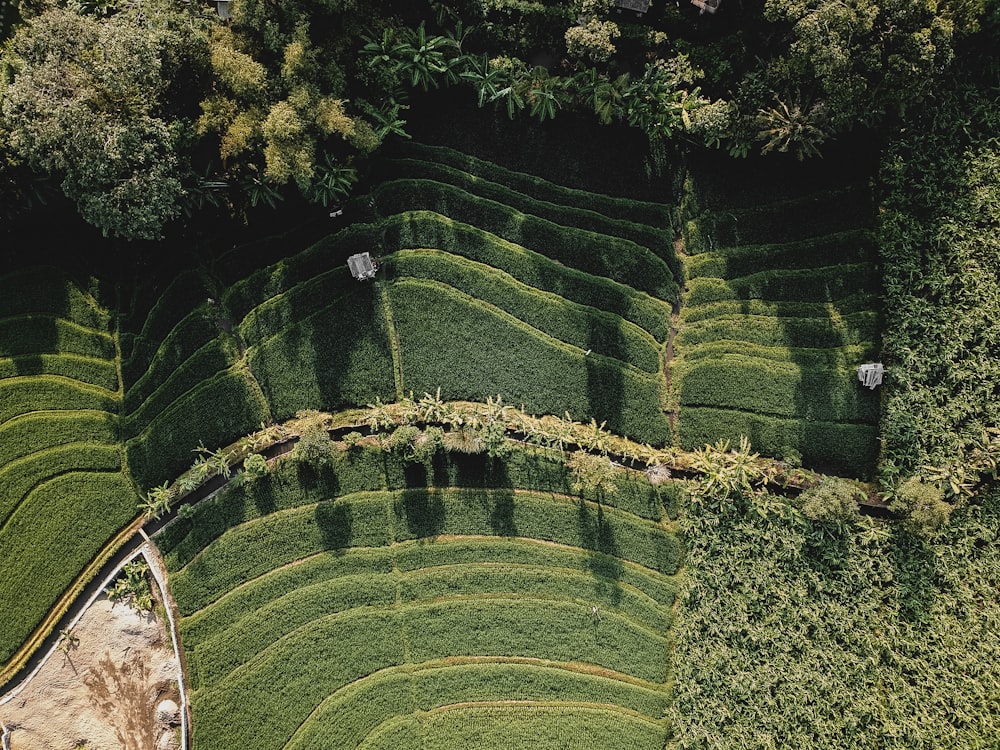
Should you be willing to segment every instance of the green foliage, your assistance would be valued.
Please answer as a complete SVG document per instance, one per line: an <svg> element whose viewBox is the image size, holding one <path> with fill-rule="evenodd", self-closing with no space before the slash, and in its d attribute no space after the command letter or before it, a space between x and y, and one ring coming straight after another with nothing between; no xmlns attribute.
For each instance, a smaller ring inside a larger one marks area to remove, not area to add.
<svg viewBox="0 0 1000 750"><path fill-rule="evenodd" d="M237 368L220 372L182 395L147 424L142 431L126 442L126 451L131 472L140 486L153 486L182 472L190 461L190 444L200 438L206 445L223 446L256 429L268 416L259 396L252 388L245 374Z"/></svg>
<svg viewBox="0 0 1000 750"><path fill-rule="evenodd" d="M55 604L59 597L79 573L95 556L114 532L128 523L135 514L136 497L131 484L120 472L71 472L59 475L40 485L23 501L20 512L13 515L0 531L0 597L6 604L5 616L0 621L0 661L6 662Z"/></svg>
<svg viewBox="0 0 1000 750"><path fill-rule="evenodd" d="M855 483L834 477L826 477L816 486L808 489L800 495L803 515L810 520L837 525L852 523L859 518L858 499L864 497Z"/></svg>
<svg viewBox="0 0 1000 750"><path fill-rule="evenodd" d="M311 425L301 435L293 450L292 456L294 460L305 463L318 470L329 467L333 460L333 442L327 430L319 425Z"/></svg>
<svg viewBox="0 0 1000 750"><path fill-rule="evenodd" d="M249 351L249 363L276 418L284 420L303 408L330 409L374 402L376 398L391 398L394 392L393 372L387 335L381 313L374 301L371 287L355 286L352 290L316 309L294 307L295 324L271 331Z"/></svg>
<svg viewBox="0 0 1000 750"><path fill-rule="evenodd" d="M115 603L121 602L131 607L141 613L151 611L153 607L152 593L148 576L149 570L147 563L143 560L138 559L126 564L123 568L120 575L106 591L109 599Z"/></svg>
<svg viewBox="0 0 1000 750"><path fill-rule="evenodd" d="M245 476L251 481L267 476L270 470L267 460L264 456L258 453L251 453L244 461L243 467Z"/></svg>
<svg viewBox="0 0 1000 750"><path fill-rule="evenodd" d="M656 342L649 334L619 317L567 301L553 294L540 292L517 281L507 274L489 266L438 251L426 250L400 250L386 261L397 276L420 278L439 281L507 312L513 316L559 340L585 350L589 349L649 372L657 372L660 367L660 352Z"/></svg>
<svg viewBox="0 0 1000 750"><path fill-rule="evenodd" d="M998 641L987 636L997 615L997 535L1000 528L998 497L956 513L953 526L933 545L879 522L864 520L845 533L820 539L794 515L761 517L757 513L708 519L688 533L687 575L676 632L674 700L666 712L679 748L702 748L706 737L720 738L717 747L821 746L825 748L988 748L1000 728L989 688L1000 679Z"/></svg>
<svg viewBox="0 0 1000 750"><path fill-rule="evenodd" d="M562 206L584 207L603 216L626 222L664 229L672 225L672 212L667 199L662 203L629 199L566 187L525 172L511 170L494 163L445 146L411 142L393 144L406 158L420 161L425 165L445 166L504 186L512 190L529 196L539 202L545 202Z"/></svg>
<svg viewBox="0 0 1000 750"><path fill-rule="evenodd" d="M555 224L550 221L518 211L498 202L469 195L457 187L427 180L398 180L380 184L373 193L377 209L383 215L415 210L429 210L437 212L543 254L572 268L627 284L665 300L672 301L677 297L677 283L667 264L650 250L631 241Z"/></svg>
<svg viewBox="0 0 1000 750"><path fill-rule="evenodd" d="M882 177L887 185L879 236L885 279L887 320L883 343L890 381L885 393L883 475L889 485L930 465L950 472L993 473L989 465L973 468L990 449L992 435L986 430L1000 424L1000 405L995 395L1000 376L995 344L1000 326L1000 284L995 273L998 250L998 167L1000 152L994 139L999 125L995 105L996 71L976 72L971 82L960 74L943 87L940 101L911 113L906 130L894 141L883 159Z"/></svg>
<svg viewBox="0 0 1000 750"><path fill-rule="evenodd" d="M948 523L953 507L944 501L944 490L934 484L922 482L919 477L913 477L902 482L895 492L895 496L889 507L904 516L906 527L914 533L923 536L932 537Z"/></svg>
<svg viewBox="0 0 1000 750"><path fill-rule="evenodd" d="M874 463L876 452L877 427L872 425L831 422L815 422L804 420L783 418L701 406L689 406L684 408L679 428L681 446L686 449L696 449L720 438L735 441L742 435L748 436L755 449L766 455L781 456L790 448L800 452L804 465L829 467L831 471L848 476L865 476Z"/></svg>
<svg viewBox="0 0 1000 750"><path fill-rule="evenodd" d="M632 241L653 251L667 263L676 278L680 273L680 264L675 255L669 224L643 225L608 217L592 208L594 194L576 190L564 197L576 200L572 205L557 204L519 192L502 184L490 181L489 174L473 175L454 168L430 162L411 159L398 159L385 162L383 167L388 177L399 179L432 181L457 187L469 194L508 206L513 209L559 225Z"/></svg>
<svg viewBox="0 0 1000 750"><path fill-rule="evenodd" d="M384 248L388 251L404 248L435 248L490 266L507 273L522 283L540 290L552 293L571 301L616 314L646 330L659 342L667 339L670 305L623 284L574 270L550 259L544 255L505 241L480 229L450 219L432 212L420 211L396 215L382 221Z"/></svg>
<svg viewBox="0 0 1000 750"><path fill-rule="evenodd" d="M568 412L575 418L607 421L612 430L657 445L669 441L670 427L660 408L660 380L595 354L589 356L553 340L499 310L488 306L441 284L407 279L395 282L390 289L394 317L402 351L404 387L427 392L439 387L447 399L482 399L485 394L501 393L507 401L524 404L529 412L557 414Z"/></svg>
<svg viewBox="0 0 1000 750"><path fill-rule="evenodd" d="M612 494L617 490L616 478L621 469L605 456L592 454L585 451L574 451L567 460L567 465L573 472L574 478L573 489L577 491L587 490L599 495Z"/></svg>

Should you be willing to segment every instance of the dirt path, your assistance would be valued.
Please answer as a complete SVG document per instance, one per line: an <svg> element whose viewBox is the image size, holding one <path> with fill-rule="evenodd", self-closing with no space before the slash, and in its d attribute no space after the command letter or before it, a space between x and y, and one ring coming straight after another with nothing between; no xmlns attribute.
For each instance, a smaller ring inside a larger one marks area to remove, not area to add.
<svg viewBox="0 0 1000 750"><path fill-rule="evenodd" d="M151 613L141 614L122 604L113 605L105 596L99 596L84 612L71 631L75 639L51 654L34 676L0 704L0 720L9 731L9 750L75 750L83 747L106 750L175 750L180 747L179 668L165 623Z"/></svg>

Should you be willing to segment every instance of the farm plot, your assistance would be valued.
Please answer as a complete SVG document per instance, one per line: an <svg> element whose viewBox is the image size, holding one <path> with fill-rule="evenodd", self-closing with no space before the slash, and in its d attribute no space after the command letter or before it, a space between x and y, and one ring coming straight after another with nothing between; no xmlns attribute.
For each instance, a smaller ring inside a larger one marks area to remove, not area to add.
<svg viewBox="0 0 1000 750"><path fill-rule="evenodd" d="M364 451L338 462L335 472L316 477L289 462L258 485L233 486L160 536L179 609L192 684L196 747L299 748L381 747L402 731L410 741L449 747L455 733L472 732L488 744L498 742L506 721L536 747L564 747L567 736L587 731L617 747L662 748L668 730L661 718L669 701L669 637L681 548L661 503L654 513L647 501L659 493L642 479L624 487L617 507L549 490L566 468L534 454L514 454L501 472L511 483L534 476L542 487L449 487L448 478L469 475L452 463L433 474L444 486L407 488L400 460L377 451ZM467 709L476 715L471 725L459 717ZM645 517L622 509L645 506Z"/></svg>
<svg viewBox="0 0 1000 750"><path fill-rule="evenodd" d="M496 392L534 412L564 414L606 422L610 429L650 443L664 444L672 439L671 427L663 410L666 396L661 353L668 333L671 305L678 293L679 264L672 248L668 212L661 206L636 202L630 212L622 200L561 187L530 176L496 167L497 181L488 179L494 165L470 157L463 165L468 171L429 160L441 149L416 146L407 158L388 160L382 167L386 174L405 177L382 183L373 192L371 201L380 219L382 249L388 253L388 297L399 347L402 387L416 392L440 389L447 398L481 399ZM445 150L446 158L460 164L462 155Z"/></svg>
<svg viewBox="0 0 1000 750"><path fill-rule="evenodd" d="M89 295L53 268L19 271L0 278L0 596L5 614L0 620L0 663L5 663L34 630L70 584L107 540L134 516L137 498L122 468L122 455L118 439L120 398L115 344L109 314Z"/></svg>
<svg viewBox="0 0 1000 750"><path fill-rule="evenodd" d="M804 195L791 195L759 185L753 195L773 195L771 202L758 202L723 191L708 178L701 192L697 176L690 182L684 231L687 278L671 374L680 405L679 429L682 446L689 449L746 434L760 452L849 475L868 476L874 464L879 406L878 394L861 387L855 374L858 365L877 356L879 339L878 282L873 241L868 230L871 220L871 200L866 188L839 184Z"/></svg>

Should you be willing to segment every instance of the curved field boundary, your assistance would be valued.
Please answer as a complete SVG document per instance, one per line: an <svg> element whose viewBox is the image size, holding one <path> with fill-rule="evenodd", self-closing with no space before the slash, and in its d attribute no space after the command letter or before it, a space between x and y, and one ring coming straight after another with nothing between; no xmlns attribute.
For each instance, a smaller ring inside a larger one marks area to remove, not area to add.
<svg viewBox="0 0 1000 750"><path fill-rule="evenodd" d="M110 324L110 315L97 304L93 296L85 292L60 269L53 267L31 267L0 275L0 318L27 314L54 315L94 329L106 331Z"/></svg>
<svg viewBox="0 0 1000 750"><path fill-rule="evenodd" d="M439 387L447 399L481 399L490 393L501 393L530 412L557 414L567 412L577 419L606 421L612 431L652 444L669 443L672 429L662 409L665 398L665 383L660 375L653 375L617 361L564 344L503 311L438 282L402 278L388 288L401 349L404 388L427 393ZM437 357L419 356L428 352L437 352Z"/></svg>
<svg viewBox="0 0 1000 750"><path fill-rule="evenodd" d="M74 442L40 450L4 465L0 466L0 534L2 534L6 525L24 503L29 501L32 493L41 486L59 476L73 472L95 472L116 471L121 468L121 450L117 444L103 444L92 442Z"/></svg>
<svg viewBox="0 0 1000 750"><path fill-rule="evenodd" d="M359 747L365 750L384 748L388 750L444 750L455 747L476 747L485 750L505 750L511 747L533 747L542 750L563 750L570 748L613 747L620 750L661 750L667 740L668 730L666 724L637 716L619 708L585 704L499 702L448 706L394 720L384 725ZM536 721L544 723L544 727L535 725ZM538 714L548 715L541 719Z"/></svg>
<svg viewBox="0 0 1000 750"><path fill-rule="evenodd" d="M427 180L398 180L380 184L372 193L378 212L384 216L415 210L431 210L475 226L509 241L536 251L576 269L623 283L667 301L674 301L678 294L678 284L667 263L650 249L631 241L564 226L518 211L498 202L472 196L453 186Z"/></svg>
<svg viewBox="0 0 1000 750"><path fill-rule="evenodd" d="M90 328L56 316L37 314L24 314L0 319L0 355L11 357L59 352L97 358L114 359L115 351L113 337L106 331Z"/></svg>
<svg viewBox="0 0 1000 750"><path fill-rule="evenodd" d="M490 703L494 705L523 705L534 707L558 700L559 705L596 704L595 693L606 699L601 705L611 706L654 721L661 717L670 695L658 685L644 686L629 675L608 672L585 664L523 659L499 659L492 657L465 657L390 668L368 676L340 689L323 701L296 731L285 747L291 750L358 746L365 737L396 717L417 711L427 712L451 706Z"/></svg>
<svg viewBox="0 0 1000 750"><path fill-rule="evenodd" d="M0 379L12 378L22 376L38 376L43 375L60 376L86 383L111 391L117 391L119 381L117 369L114 363L105 359L75 354L62 353L58 354L29 354L8 358L0 358Z"/></svg>
<svg viewBox="0 0 1000 750"><path fill-rule="evenodd" d="M0 473L11 462L24 458L39 451L68 443L93 442L114 443L116 438L117 417L109 412L97 410L52 410L30 412L7 421L0 426Z"/></svg>
<svg viewBox="0 0 1000 750"><path fill-rule="evenodd" d="M116 412L121 398L117 392L65 377L53 375L28 375L0 380L0 425L16 417L33 412L63 409L75 411L80 410L95 410Z"/></svg>
<svg viewBox="0 0 1000 750"><path fill-rule="evenodd" d="M436 163L411 159L399 159L383 162L384 166L391 179L416 179L449 184L480 198L495 201L518 211L564 226L631 241L650 249L667 263L676 279L681 275L680 263L673 250L673 234L670 225L649 225L612 218L591 209L591 196L584 194L576 205L559 204L536 198L484 178Z"/></svg>
<svg viewBox="0 0 1000 750"><path fill-rule="evenodd" d="M793 302L777 300L745 299L726 299L682 307L679 318L687 324L691 324L717 317L728 317L742 315L754 315L768 317L793 318L833 318L859 313L870 313L877 301L874 294L863 292L841 298L835 302Z"/></svg>
<svg viewBox="0 0 1000 750"><path fill-rule="evenodd" d="M764 267L791 269L813 268L820 266L834 266L844 263L865 262L874 255L874 239L869 229L850 229L823 236L790 242L761 245L721 247L714 250L693 255L685 259L687 278L710 276L725 278L734 278L752 274Z"/></svg>
<svg viewBox="0 0 1000 750"><path fill-rule="evenodd" d="M404 156L461 170L474 176L483 177L537 199L568 206L586 205L606 216L650 226L667 228L671 226L673 209L663 204L615 197L566 187L526 173L513 171L491 162L445 147L409 141L397 143L395 147Z"/></svg>
<svg viewBox="0 0 1000 750"><path fill-rule="evenodd" d="M730 315L700 320L684 327L677 336L676 343L685 347L691 347L720 340L743 341L749 344L768 347L811 348L833 349L848 346L869 346L877 334L879 318L877 313L870 311L825 318L779 318L772 316L748 315Z"/></svg>
<svg viewBox="0 0 1000 750"><path fill-rule="evenodd" d="M405 249L435 248L499 269L528 286L560 296L570 301L610 312L634 323L651 334L657 341L665 342L668 337L671 307L667 302L616 281L563 265L548 257L478 228L431 211L408 211L382 219L382 247L387 252Z"/></svg>
<svg viewBox="0 0 1000 750"><path fill-rule="evenodd" d="M557 295L524 284L505 272L487 265L435 249L409 249L396 252L384 261L395 275L439 281L494 306L563 342L582 349L591 349L647 372L655 373L660 371L660 346L652 336L634 324L606 311L569 301Z"/></svg>

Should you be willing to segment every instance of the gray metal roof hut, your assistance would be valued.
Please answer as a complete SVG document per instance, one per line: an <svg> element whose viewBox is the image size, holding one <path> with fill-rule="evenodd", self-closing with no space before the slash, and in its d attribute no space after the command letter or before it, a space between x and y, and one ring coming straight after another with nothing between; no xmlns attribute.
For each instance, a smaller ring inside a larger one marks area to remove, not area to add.
<svg viewBox="0 0 1000 750"><path fill-rule="evenodd" d="M619 13L623 10L630 10L635 12L639 15L642 15L649 11L650 0L615 0L614 3L616 9Z"/></svg>
<svg viewBox="0 0 1000 750"><path fill-rule="evenodd" d="M348 265L352 275L356 280L366 280L374 278L376 273L377 267L372 260L369 252L352 255L348 259Z"/></svg>
<svg viewBox="0 0 1000 750"><path fill-rule="evenodd" d="M222 20L230 20L232 16L231 15L230 0L216 0L215 3L217 13Z"/></svg>

